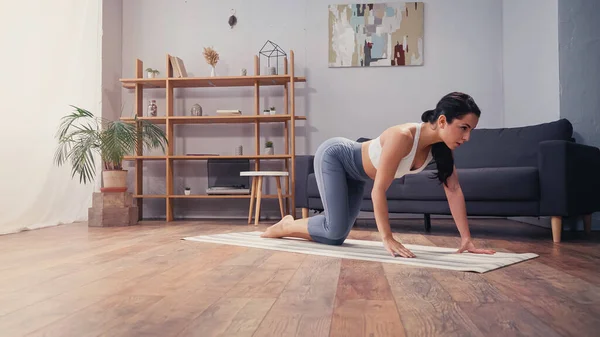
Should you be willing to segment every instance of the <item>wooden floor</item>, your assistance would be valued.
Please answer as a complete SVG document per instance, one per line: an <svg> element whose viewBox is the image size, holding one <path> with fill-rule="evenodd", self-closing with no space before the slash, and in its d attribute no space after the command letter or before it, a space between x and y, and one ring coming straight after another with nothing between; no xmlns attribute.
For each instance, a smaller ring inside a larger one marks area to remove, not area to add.
<svg viewBox="0 0 600 337"><path fill-rule="evenodd" d="M505 220L475 220L471 221L472 232L478 246L505 251L538 253L539 258L483 274L467 273L299 254L180 240L186 236L256 229L244 224L209 222L146 222L131 228L88 228L86 224L73 224L4 236L0 236L0 336L21 336L312 336L598 336L600 328L600 240L597 232L591 239L565 231L562 244L552 244L550 230ZM457 247L459 240L454 226L446 220L432 220L432 233L425 234L420 220L402 220L394 225L394 230L404 243ZM350 238L377 240L379 235L372 229L363 229L359 224Z"/></svg>

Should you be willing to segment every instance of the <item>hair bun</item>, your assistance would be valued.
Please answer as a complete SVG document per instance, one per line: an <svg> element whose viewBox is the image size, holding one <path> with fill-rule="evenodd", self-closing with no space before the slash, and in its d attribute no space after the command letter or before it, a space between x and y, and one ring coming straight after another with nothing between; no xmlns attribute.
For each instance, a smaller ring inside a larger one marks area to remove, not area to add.
<svg viewBox="0 0 600 337"><path fill-rule="evenodd" d="M424 122L430 122L434 116L435 110L427 110L422 114L421 119Z"/></svg>

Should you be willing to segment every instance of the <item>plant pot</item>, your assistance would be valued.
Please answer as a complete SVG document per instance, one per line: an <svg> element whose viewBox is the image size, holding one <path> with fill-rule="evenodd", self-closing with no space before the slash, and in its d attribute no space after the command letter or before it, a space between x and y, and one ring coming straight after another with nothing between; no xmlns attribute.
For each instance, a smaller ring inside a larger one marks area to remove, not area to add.
<svg viewBox="0 0 600 337"><path fill-rule="evenodd" d="M276 110L270 110L270 115L276 115Z"/></svg>
<svg viewBox="0 0 600 337"><path fill-rule="evenodd" d="M266 147L265 150L265 154L268 155L273 155L274 153L274 148L272 147Z"/></svg>
<svg viewBox="0 0 600 337"><path fill-rule="evenodd" d="M155 78L155 76L154 72L147 72L147 78Z"/></svg>
<svg viewBox="0 0 600 337"><path fill-rule="evenodd" d="M123 192L127 191L127 176L128 170L105 170L102 172L103 180L103 187L102 191Z"/></svg>
<svg viewBox="0 0 600 337"><path fill-rule="evenodd" d="M190 195L191 194L191 190L184 190L184 194L186 195Z"/></svg>

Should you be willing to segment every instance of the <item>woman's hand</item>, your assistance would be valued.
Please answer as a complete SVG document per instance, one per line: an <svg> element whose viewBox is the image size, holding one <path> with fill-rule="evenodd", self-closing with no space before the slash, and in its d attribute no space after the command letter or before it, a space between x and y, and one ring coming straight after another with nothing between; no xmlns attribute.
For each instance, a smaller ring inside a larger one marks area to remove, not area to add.
<svg viewBox="0 0 600 337"><path fill-rule="evenodd" d="M467 238L463 238L461 242L461 245L457 252L457 253L461 253L465 251L467 251L471 253L480 254L494 254L495 252L494 250L488 249L475 248L471 238L469 237Z"/></svg>
<svg viewBox="0 0 600 337"><path fill-rule="evenodd" d="M396 241L393 237L388 237L390 238L384 238L383 242L384 246L389 253L393 256L399 255L403 257L412 258L416 257L412 252L403 246L400 242Z"/></svg>

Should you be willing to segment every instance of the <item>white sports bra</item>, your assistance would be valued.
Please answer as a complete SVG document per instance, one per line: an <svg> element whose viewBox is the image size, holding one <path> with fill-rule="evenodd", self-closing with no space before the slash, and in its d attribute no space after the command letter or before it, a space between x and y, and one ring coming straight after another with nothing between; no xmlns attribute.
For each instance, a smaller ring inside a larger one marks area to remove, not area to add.
<svg viewBox="0 0 600 337"><path fill-rule="evenodd" d="M398 166L394 177L399 178L407 174L415 174L420 172L428 165L432 158L432 154L430 150L426 159L422 166L414 170L411 169L416 152L419 139L420 135L421 128L423 123L419 123L417 126L413 144L412 148L408 155L402 158ZM376 137L378 138L373 139L369 145L369 156L371 161L375 168L378 168L382 149L380 137Z"/></svg>

